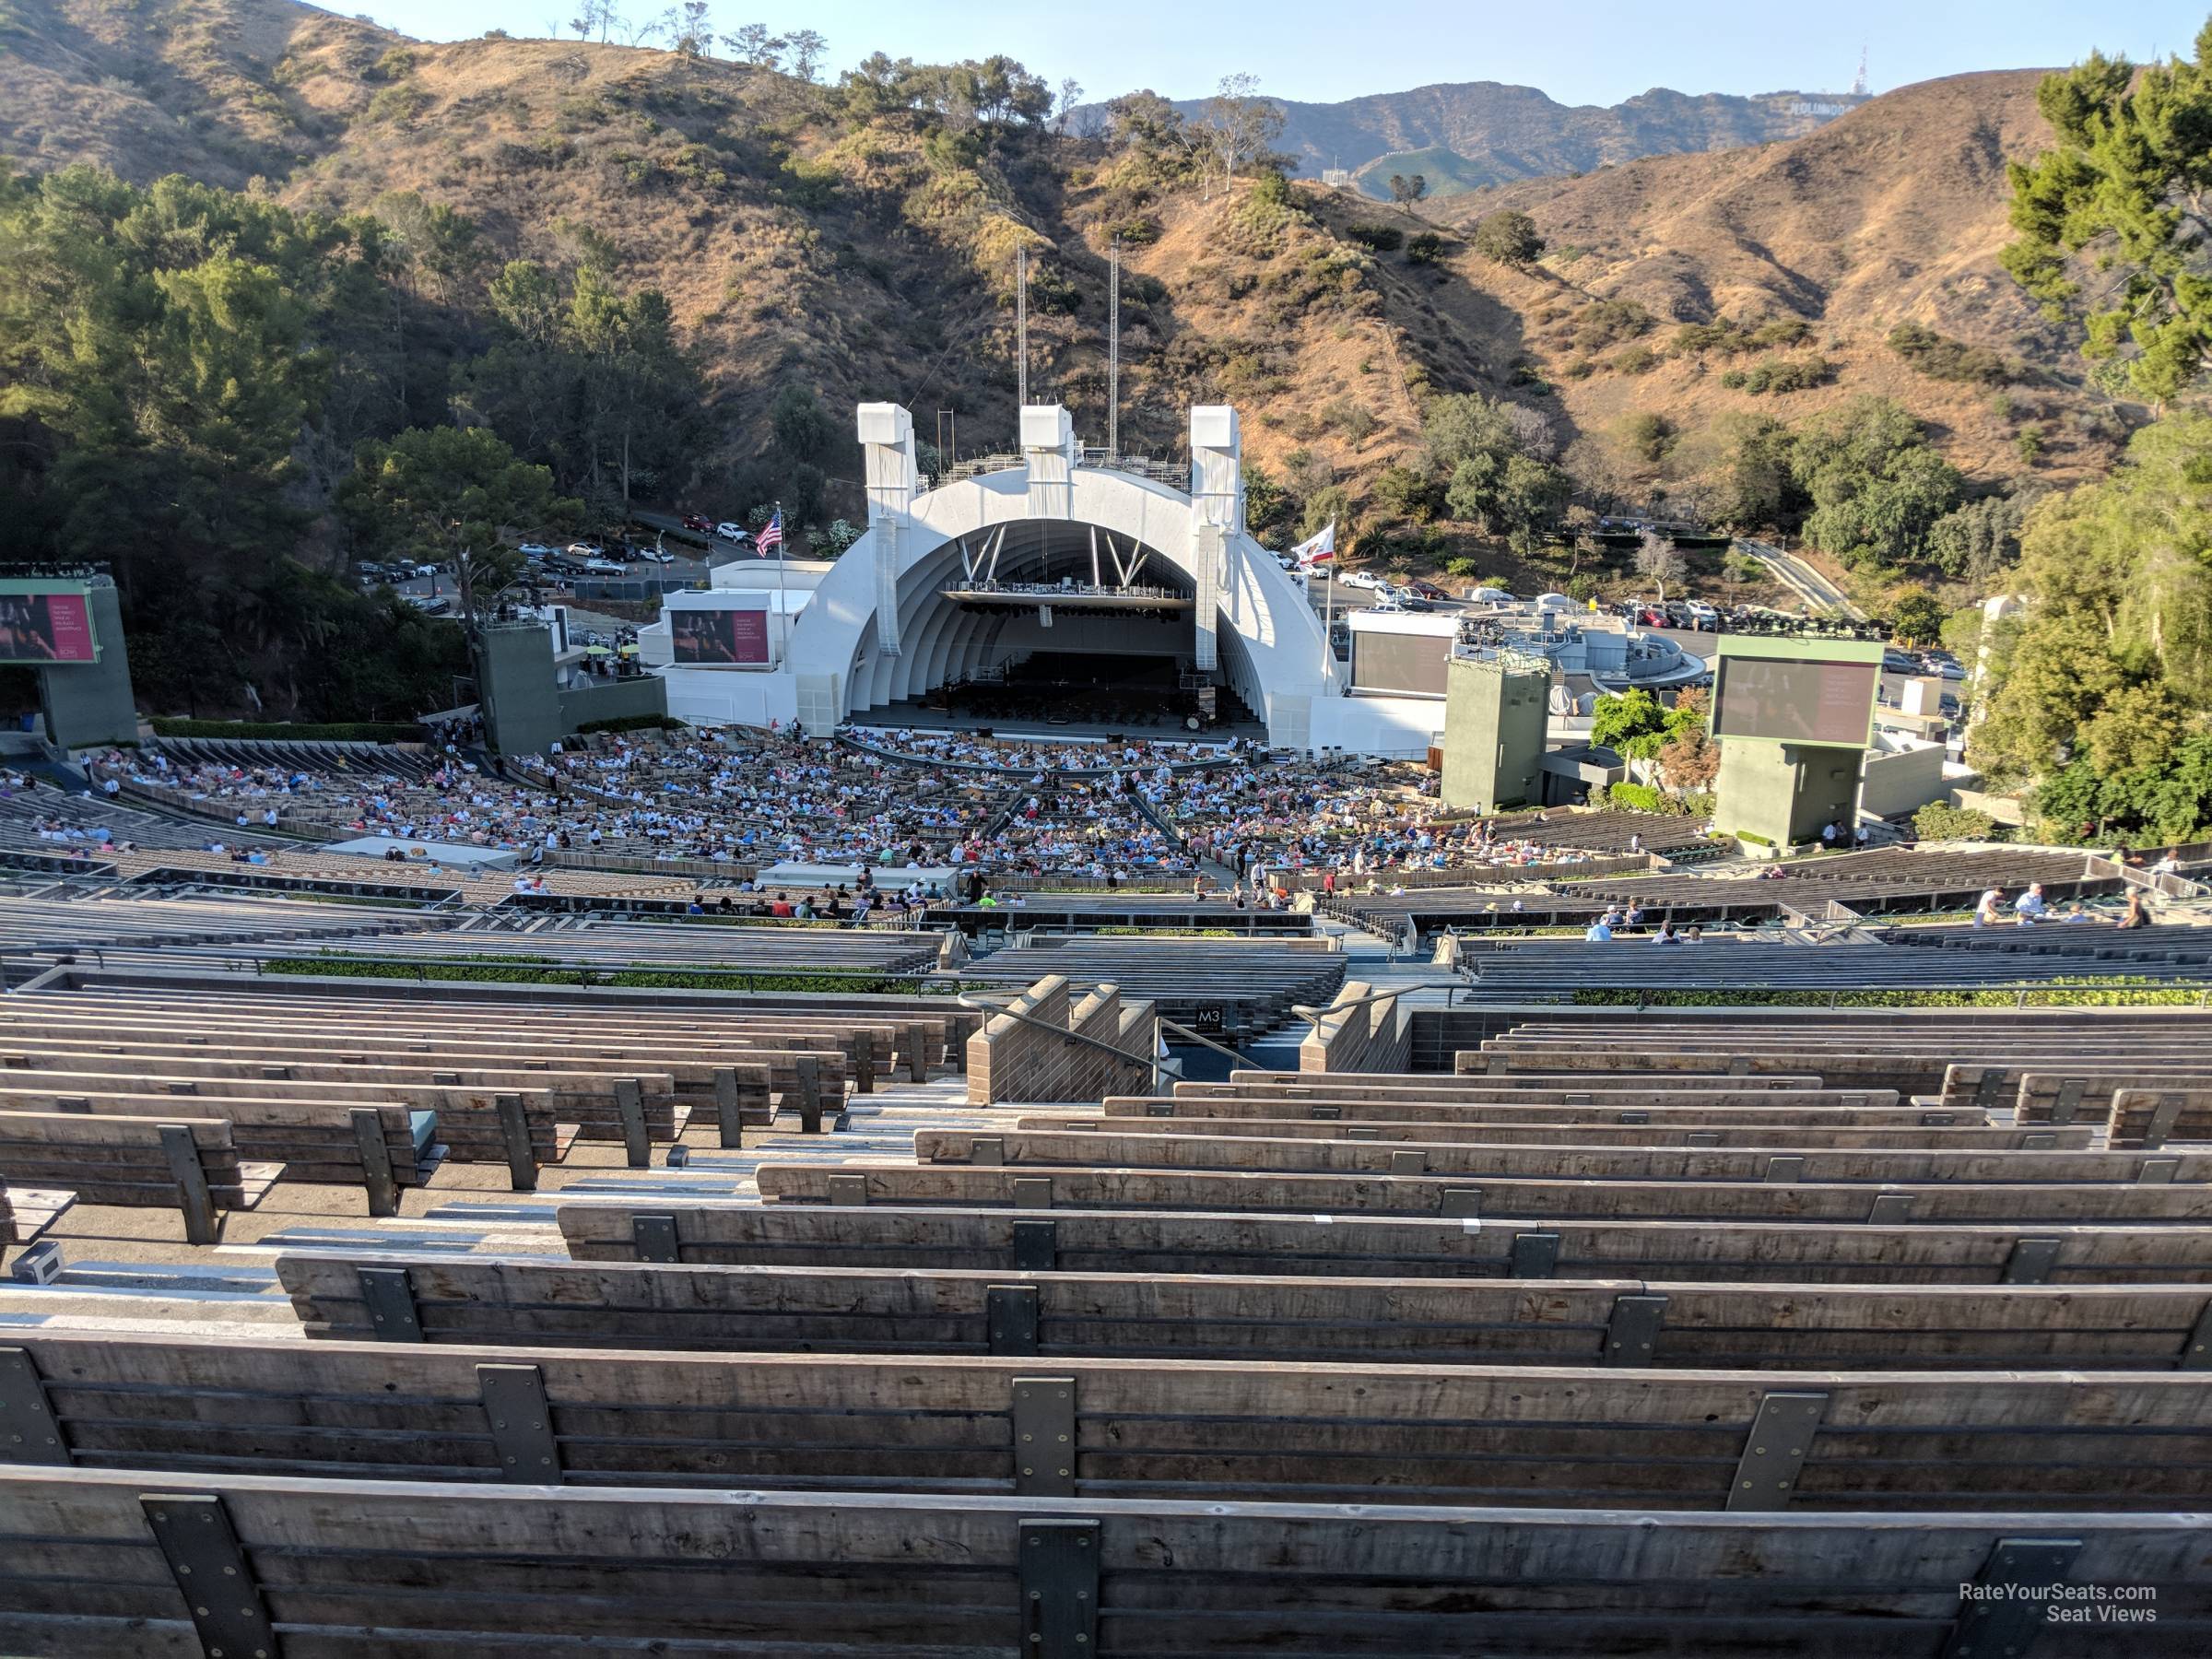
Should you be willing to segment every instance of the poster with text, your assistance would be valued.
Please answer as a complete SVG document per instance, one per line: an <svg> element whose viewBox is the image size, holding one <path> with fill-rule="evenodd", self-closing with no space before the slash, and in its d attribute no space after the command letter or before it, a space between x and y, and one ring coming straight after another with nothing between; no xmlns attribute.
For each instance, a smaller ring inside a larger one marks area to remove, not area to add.
<svg viewBox="0 0 2212 1659"><path fill-rule="evenodd" d="M82 590L52 592L0 593L0 664L90 664L99 660L86 594Z"/></svg>
<svg viewBox="0 0 2212 1659"><path fill-rule="evenodd" d="M670 611L673 663L684 666L763 666L770 662L766 611L757 610L721 610L689 609Z"/></svg>

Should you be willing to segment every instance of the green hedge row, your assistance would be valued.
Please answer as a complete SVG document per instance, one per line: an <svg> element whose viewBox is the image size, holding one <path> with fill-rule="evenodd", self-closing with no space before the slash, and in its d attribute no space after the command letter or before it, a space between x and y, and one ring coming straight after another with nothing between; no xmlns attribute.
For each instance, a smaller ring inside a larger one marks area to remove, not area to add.
<svg viewBox="0 0 2212 1659"><path fill-rule="evenodd" d="M2197 1006L2205 994L2196 988L2159 986L2152 981L2124 977L2053 981L2027 987L1950 990L1892 988L1829 992L1815 988L1675 989L1585 988L1575 991L1571 1001L1577 1006L1792 1006L1885 1007L2004 1006Z"/></svg>
<svg viewBox="0 0 2212 1659"><path fill-rule="evenodd" d="M684 730L686 723L672 716L660 713L619 717L583 723L576 728L577 735L605 734L618 734L642 730Z"/></svg>
<svg viewBox="0 0 2212 1659"><path fill-rule="evenodd" d="M233 722L156 716L149 723L159 736L321 742L353 741L384 743L417 741L424 735L420 723L358 723L302 724L270 722Z"/></svg>
<svg viewBox="0 0 2212 1659"><path fill-rule="evenodd" d="M269 959L262 964L264 973L315 977L348 977L472 982L552 984L678 990L945 994L980 987L962 982L935 981L917 974L888 974L864 977L797 972L563 967L543 962L454 959L421 966L355 959L335 959L310 957Z"/></svg>

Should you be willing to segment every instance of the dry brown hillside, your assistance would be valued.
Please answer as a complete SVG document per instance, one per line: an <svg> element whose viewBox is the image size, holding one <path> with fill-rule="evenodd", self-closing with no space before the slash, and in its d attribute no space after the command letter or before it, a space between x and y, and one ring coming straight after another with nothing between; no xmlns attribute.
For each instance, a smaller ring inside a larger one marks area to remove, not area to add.
<svg viewBox="0 0 2212 1659"><path fill-rule="evenodd" d="M958 409L963 453L1006 443L1013 429L1011 271L1018 244L1038 253L1031 389L1067 401L1088 442L1104 439L1105 246L1112 230L1126 235L1124 447L1174 453L1189 401L1238 403L1255 459L1308 491L1335 478L1358 490L1416 443L1423 394L1481 389L1550 409L1584 467L1617 466L1627 489L1662 480L1680 495L1715 458L1714 418L1735 410L1794 418L1856 392L1886 392L1938 424L1954 460L1984 478L2026 470L2020 430L2042 430L2037 470L2064 474L2103 461L2117 422L1994 264L2005 236L2003 161L2041 143L2031 74L1967 76L1890 93L1806 137L1755 148L1673 156L1459 198L1433 210L1454 229L1503 205L1533 214L1553 251L1525 273L1488 263L1454 237L1432 265L1360 247L1352 231L1435 227L1359 195L1297 185L1294 212L1258 211L1245 195L1144 180L1099 145L1028 133L959 154L897 119L853 127L822 89L731 64L656 51L499 37L431 46L286 0L0 0L0 153L41 170L89 159L139 182L176 171L315 210L394 212L394 192L456 209L477 226L483 259L610 257L626 284L661 288L707 366L718 438L693 485L758 452L777 387L806 382L833 412L865 397L906 402L927 438L938 409ZM1720 383L1768 355L1684 351L1673 340L1680 322L1802 318L1807 336L1781 356L1828 359L1828 384L1762 395ZM1883 344L1902 319L2021 361L2026 381L2002 389L1928 379ZM1661 413L1677 432L1662 463L1637 462L1617 440L1631 410ZM454 281L459 328L481 325L465 282ZM1640 335L1618 326L1635 306L1653 318Z"/></svg>
<svg viewBox="0 0 2212 1659"><path fill-rule="evenodd" d="M1441 223L1464 233L1500 207L1529 213L1549 245L1536 270L1508 271L1461 247L1450 264L1467 287L1496 297L1525 327L1530 356L1582 429L1606 433L1631 409L1660 412L1683 429L1685 463L1696 460L1696 434L1730 411L1794 418L1860 392L1891 395L1936 425L1954 462L1983 479L2030 471L2061 476L2105 465L2127 412L2085 385L2081 359L2021 295L1996 262L2008 232L2006 160L2029 159L2050 141L2034 100L2040 71L1957 76L1892 91L1804 138L1737 150L1658 158L1458 197L1431 210ZM1893 326L1910 322L2018 361L2026 372L2010 386L1942 380L1916 371L1885 344ZM1677 346L1677 324L1803 319L1804 339L1780 347L1727 354ZM1768 358L1828 360L1833 377L1813 389L1761 394L1722 387L1720 375ZM1604 300L1643 306L1655 321L1642 335L1608 339ZM2032 466L2021 457L2020 432L2037 427L2043 445Z"/></svg>

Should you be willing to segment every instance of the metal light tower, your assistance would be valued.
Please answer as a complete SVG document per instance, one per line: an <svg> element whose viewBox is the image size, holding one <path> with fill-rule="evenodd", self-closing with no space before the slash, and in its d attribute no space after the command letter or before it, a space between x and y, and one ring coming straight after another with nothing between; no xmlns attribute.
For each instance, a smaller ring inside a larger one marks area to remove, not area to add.
<svg viewBox="0 0 2212 1659"><path fill-rule="evenodd" d="M1118 233L1110 241L1109 374L1109 414L1107 452L1110 457L1118 460L1119 369L1120 365L1119 331L1121 266Z"/></svg>
<svg viewBox="0 0 2212 1659"><path fill-rule="evenodd" d="M1018 408L1029 406L1029 347L1027 320L1028 258L1026 246L1018 248L1017 275L1018 381Z"/></svg>

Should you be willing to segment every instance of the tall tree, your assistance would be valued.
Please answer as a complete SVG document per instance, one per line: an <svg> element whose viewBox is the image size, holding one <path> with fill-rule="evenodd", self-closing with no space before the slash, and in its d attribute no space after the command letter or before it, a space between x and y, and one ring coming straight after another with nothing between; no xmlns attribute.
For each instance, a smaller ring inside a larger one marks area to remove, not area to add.
<svg viewBox="0 0 2212 1659"><path fill-rule="evenodd" d="M2002 255L2008 271L2056 317L2078 315L2086 322L2086 353L2095 359L2127 354L2127 378L2138 393L2159 405L2169 403L2198 379L2212 344L2212 273L2206 256L2212 230L2212 21L2195 40L2195 56L2142 67L2098 53L2039 86L2038 103L2059 142L2030 165L2011 164L2011 222L2020 235Z"/></svg>
<svg viewBox="0 0 2212 1659"><path fill-rule="evenodd" d="M1423 174L1404 175L1393 173L1388 182L1388 187L1393 200L1403 206L1410 206L1419 201L1428 194L1428 182Z"/></svg>
<svg viewBox="0 0 2212 1659"><path fill-rule="evenodd" d="M817 30L808 29L794 31L787 38L786 45L791 54L791 73L800 80L811 83L816 81L828 47L828 40Z"/></svg>
<svg viewBox="0 0 2212 1659"><path fill-rule="evenodd" d="M1245 165L1258 162L1270 154L1270 147L1282 129L1286 117L1278 102L1259 93L1259 77L1246 72L1222 76L1215 95L1206 100L1200 120L1215 164L1220 168L1225 181L1232 181Z"/></svg>
<svg viewBox="0 0 2212 1659"><path fill-rule="evenodd" d="M1515 209L1499 209L1484 217L1477 224L1470 241L1476 251L1493 262L1517 267L1527 266L1539 257L1547 245L1530 215Z"/></svg>

